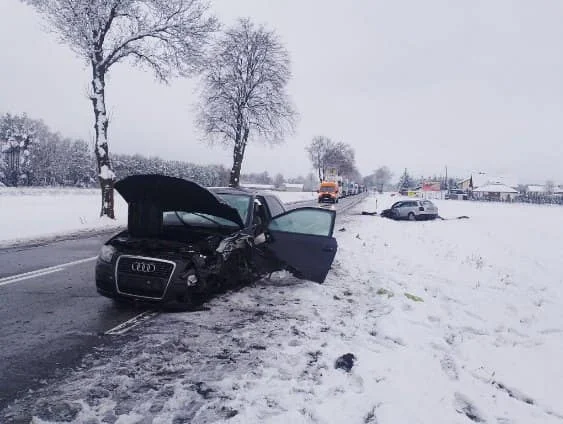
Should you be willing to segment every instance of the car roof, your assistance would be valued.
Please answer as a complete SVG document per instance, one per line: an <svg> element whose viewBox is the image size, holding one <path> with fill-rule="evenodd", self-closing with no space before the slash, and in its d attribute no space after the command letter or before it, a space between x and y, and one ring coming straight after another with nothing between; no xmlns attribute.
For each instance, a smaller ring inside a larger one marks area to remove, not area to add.
<svg viewBox="0 0 563 424"><path fill-rule="evenodd" d="M250 191L242 188L224 187L208 187L208 190L214 193L231 194L244 194L251 195L254 194Z"/></svg>
<svg viewBox="0 0 563 424"><path fill-rule="evenodd" d="M208 189L214 193L219 194L239 194L253 196L257 195L268 196L275 196L277 197L275 193L265 192L261 190L252 189L237 187L208 187Z"/></svg>

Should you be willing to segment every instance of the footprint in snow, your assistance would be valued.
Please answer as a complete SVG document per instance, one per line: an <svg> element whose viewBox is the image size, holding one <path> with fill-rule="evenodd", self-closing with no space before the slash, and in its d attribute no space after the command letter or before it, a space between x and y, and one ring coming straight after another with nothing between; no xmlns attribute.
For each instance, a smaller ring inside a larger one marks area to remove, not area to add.
<svg viewBox="0 0 563 424"><path fill-rule="evenodd" d="M483 417L483 415L473 403L465 396L459 393L455 393L454 405L456 412L464 415L472 421L480 423L487 421Z"/></svg>
<svg viewBox="0 0 563 424"><path fill-rule="evenodd" d="M438 325L441 321L440 317L436 316L428 316L428 320L433 323L438 323Z"/></svg>
<svg viewBox="0 0 563 424"><path fill-rule="evenodd" d="M458 380L459 376L456 364L454 360L451 356L446 354L440 361L441 367L445 374L452 380Z"/></svg>

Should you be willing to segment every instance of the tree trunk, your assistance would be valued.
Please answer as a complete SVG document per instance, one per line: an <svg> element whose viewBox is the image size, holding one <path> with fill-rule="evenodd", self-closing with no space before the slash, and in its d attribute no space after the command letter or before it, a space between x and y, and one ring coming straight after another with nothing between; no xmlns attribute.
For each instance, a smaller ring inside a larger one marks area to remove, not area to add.
<svg viewBox="0 0 563 424"><path fill-rule="evenodd" d="M92 83L93 93L91 98L95 117L95 122L94 126L95 132L95 154L97 162L98 177L101 189L102 199L100 216L106 216L114 220L114 187L115 175L112 170L109 155L107 135L108 122L107 112L105 102L105 70L93 62L93 76Z"/></svg>
<svg viewBox="0 0 563 424"><path fill-rule="evenodd" d="M239 187L240 181L240 176L245 150L247 143L250 129L246 128L239 130L242 126L241 124L237 130L233 155L233 165L231 170L230 175L229 187Z"/></svg>

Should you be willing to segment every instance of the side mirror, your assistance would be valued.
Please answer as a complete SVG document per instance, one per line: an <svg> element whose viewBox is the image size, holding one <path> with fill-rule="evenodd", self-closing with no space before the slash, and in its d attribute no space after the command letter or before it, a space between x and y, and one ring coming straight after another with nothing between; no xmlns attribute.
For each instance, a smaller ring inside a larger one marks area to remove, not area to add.
<svg viewBox="0 0 563 424"><path fill-rule="evenodd" d="M425 210L424 207L420 206L419 209L419 211L424 211Z"/></svg>

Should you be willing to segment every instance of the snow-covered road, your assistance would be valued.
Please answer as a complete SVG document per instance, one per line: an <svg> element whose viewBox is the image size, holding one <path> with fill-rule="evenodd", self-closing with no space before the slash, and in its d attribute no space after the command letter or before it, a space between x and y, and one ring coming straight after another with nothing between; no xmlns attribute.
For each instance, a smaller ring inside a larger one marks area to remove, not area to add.
<svg viewBox="0 0 563 424"><path fill-rule="evenodd" d="M563 215L559 208L524 205L507 205L449 201L437 202L442 216L470 215L471 219L428 222L395 222L375 216L358 215L361 210L374 210L376 199L371 197L336 224L339 250L333 269L323 286L280 275L210 301L202 312L162 314L124 336L121 346L102 349L86 358L80 368L57 383L39 391L0 414L0 423L25 416L29 405L37 422L122 423L373 423L563 423L563 367L559 366L563 343L563 277L559 269L563 248L560 242ZM338 357L348 353L355 355L351 371L334 368ZM390 199L379 199L379 209Z"/></svg>

